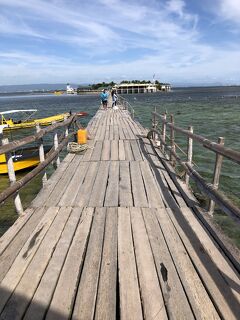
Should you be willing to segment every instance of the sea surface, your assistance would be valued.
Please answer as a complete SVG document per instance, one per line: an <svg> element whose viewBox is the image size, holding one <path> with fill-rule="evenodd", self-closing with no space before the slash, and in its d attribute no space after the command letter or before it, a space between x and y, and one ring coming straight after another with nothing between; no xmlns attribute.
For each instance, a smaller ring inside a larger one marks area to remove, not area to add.
<svg viewBox="0 0 240 320"><path fill-rule="evenodd" d="M225 146L240 151L240 86L229 87L173 88L171 92L163 92L143 94L135 94L123 95L135 109L136 119L146 127L151 128L151 112L156 107L158 113L168 112L168 120L171 113L173 114L176 125L187 129L190 124L194 127L194 133L199 134L213 141L217 141L219 137L225 137ZM88 112L88 116L82 119L82 123L85 127L88 122L95 113L99 107L99 95L75 95L71 96L63 95L59 96L51 95L33 95L17 96L19 95L3 96L0 95L0 112L15 109L38 109L38 113L34 117L44 117L68 111L76 112L83 111ZM220 182L220 189L224 191L239 207L240 205L240 166L227 160L224 160ZM204 148L199 144L194 142L193 153L193 160L195 164L195 168L207 181L211 182L215 159L215 154ZM12 204L12 200L8 200L4 205L0 206L0 235L14 222L17 217ZM24 207L27 207L30 202L41 188L41 176L39 176L21 191ZM181 148L186 152L186 137L176 134L176 141ZM21 138L21 136L31 134L31 131L16 131L8 138L13 139ZM0 176L0 192L9 185L7 176ZM25 173L17 174L17 180L25 174Z"/></svg>

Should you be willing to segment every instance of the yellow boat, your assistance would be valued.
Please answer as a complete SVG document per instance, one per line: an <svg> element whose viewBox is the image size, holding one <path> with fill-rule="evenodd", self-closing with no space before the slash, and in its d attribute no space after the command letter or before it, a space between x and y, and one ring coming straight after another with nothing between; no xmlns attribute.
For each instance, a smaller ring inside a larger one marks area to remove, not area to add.
<svg viewBox="0 0 240 320"><path fill-rule="evenodd" d="M36 126L38 124L41 126L46 126L50 125L54 122L59 122L64 121L64 119L69 117L71 113L65 113L39 119L34 119L30 118L38 111L35 109L30 109L26 110L12 110L8 111L0 112L0 125L5 126L6 126L3 130L5 131L19 129L31 128ZM24 115L24 119L20 119L18 115ZM12 117L17 115L17 119L14 120Z"/></svg>
<svg viewBox="0 0 240 320"><path fill-rule="evenodd" d="M28 148L23 148L16 150L12 156L13 161L14 171L16 171L25 170L38 165L40 161L39 158L39 151L38 147L30 147ZM5 154L1 154L0 157L0 174L7 174L8 172ZM46 153L50 150L51 146L44 146L44 153Z"/></svg>

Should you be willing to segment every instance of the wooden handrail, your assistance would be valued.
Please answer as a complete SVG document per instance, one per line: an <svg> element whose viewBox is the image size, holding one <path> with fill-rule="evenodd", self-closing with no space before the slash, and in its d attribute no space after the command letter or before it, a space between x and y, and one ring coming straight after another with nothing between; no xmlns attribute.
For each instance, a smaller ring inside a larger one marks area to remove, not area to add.
<svg viewBox="0 0 240 320"><path fill-rule="evenodd" d="M161 142L174 158L180 163L184 170L184 171L188 173L189 177L193 179L201 190L205 193L206 193L208 197L218 204L221 209L230 216L237 222L240 224L240 209L233 204L223 193L215 189L215 188L211 183L207 183L204 179L197 171L192 168L191 164L188 163L182 160L172 148L168 146L164 140L162 138L160 131L156 129L151 129L147 136L150 140L153 134L154 133L158 134L159 138Z"/></svg>
<svg viewBox="0 0 240 320"><path fill-rule="evenodd" d="M221 155L238 164L240 164L240 152L229 148L227 148L215 142L213 142L204 137L200 135L195 134L189 131L190 130L183 129L172 124L166 120L165 120L163 116L157 113L153 112L152 113L153 115L162 119L162 122L166 124L166 126L175 130L176 131L181 133L194 140L200 143L206 148L216 153Z"/></svg>
<svg viewBox="0 0 240 320"><path fill-rule="evenodd" d="M77 116L78 115L74 114L71 116L66 120L65 121L53 124L44 129L42 129L37 133L33 135L25 137L21 139L14 141L11 142L5 145L0 146L0 154L8 153L9 152L13 151L18 148L30 143L37 141L43 137L45 135L53 131L58 128L68 126L70 126L75 119L76 121Z"/></svg>
<svg viewBox="0 0 240 320"><path fill-rule="evenodd" d="M75 133L76 132L73 132L63 139L56 150L52 151L52 148L50 151L47 155L46 159L30 172L24 176L24 177L19 180L15 182L1 193L0 194L0 203L1 203L14 194L18 191L29 182L36 176L42 172L59 154L61 150L62 150L69 140Z"/></svg>

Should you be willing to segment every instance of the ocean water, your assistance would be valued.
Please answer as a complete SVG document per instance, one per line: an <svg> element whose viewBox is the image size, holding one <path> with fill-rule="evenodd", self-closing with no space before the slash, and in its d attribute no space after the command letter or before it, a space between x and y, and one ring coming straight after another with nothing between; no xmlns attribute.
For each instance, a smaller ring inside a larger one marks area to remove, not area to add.
<svg viewBox="0 0 240 320"><path fill-rule="evenodd" d="M180 127L187 129L190 124L194 127L194 133L202 135L213 141L217 141L218 137L225 137L225 146L240 151L240 87L235 87L210 87L188 88L178 88L174 89L170 92L161 92L149 94L133 94L124 96L134 108L137 120L146 127L151 128L151 112L156 106L157 112L162 113L167 111L169 120L171 112L174 116L175 124ZM99 97L96 95L76 95L72 96L38 95L31 95L21 96L14 95L10 96L0 96L0 111L4 111L14 109L38 109L37 117L43 117L68 111L76 112L83 111L88 112L88 116L82 120L82 124L86 126L88 122L96 112L99 106ZM220 189L224 191L234 202L240 206L240 167L236 164L224 159L220 183ZM215 159L215 154L204 148L196 142L193 148L193 159L195 167L206 180L211 182ZM14 211L11 200L7 200L5 204L0 207L0 234L4 232L13 222L17 217ZM21 192L23 199L24 206L26 207L34 197L41 187L41 176L39 176ZM176 141L180 147L186 151L186 137L176 134ZM28 135L32 131L15 131L10 138L15 140L22 135ZM8 178L5 176L0 176L0 192L8 185ZM18 179L25 173L17 174Z"/></svg>

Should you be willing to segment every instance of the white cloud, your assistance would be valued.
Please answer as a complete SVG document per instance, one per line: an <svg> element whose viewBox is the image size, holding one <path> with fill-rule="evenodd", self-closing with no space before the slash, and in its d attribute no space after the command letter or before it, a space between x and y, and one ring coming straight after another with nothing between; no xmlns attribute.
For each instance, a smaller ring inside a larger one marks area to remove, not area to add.
<svg viewBox="0 0 240 320"><path fill-rule="evenodd" d="M220 12L219 12L223 19L232 21L238 24L240 24L240 4L239 0L219 0L220 2Z"/></svg>
<svg viewBox="0 0 240 320"><path fill-rule="evenodd" d="M236 57L240 55L240 48L238 44L224 49L201 42L202 33L198 26L198 15L188 10L187 2L182 0L170 0L166 2L158 0L97 0L93 1L41 0L0 0L2 11L0 18L0 37L4 38L5 49L0 52L0 83L6 83L46 81L63 82L67 79L72 81L89 82L93 79L110 78L119 79L123 73L129 78L133 78L144 75L149 78L155 72L162 81L173 81L175 77L190 79L194 77L210 75L226 76L236 68L240 69L240 64ZM221 2L221 13L229 7L225 17L230 17L236 1L232 0L216 0ZM23 44L19 44L13 49L16 37L23 39Z"/></svg>

